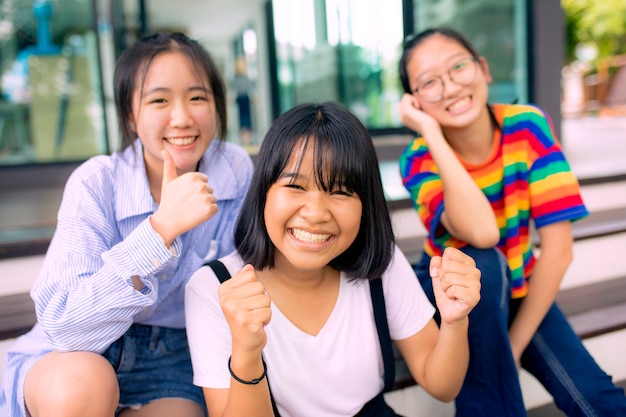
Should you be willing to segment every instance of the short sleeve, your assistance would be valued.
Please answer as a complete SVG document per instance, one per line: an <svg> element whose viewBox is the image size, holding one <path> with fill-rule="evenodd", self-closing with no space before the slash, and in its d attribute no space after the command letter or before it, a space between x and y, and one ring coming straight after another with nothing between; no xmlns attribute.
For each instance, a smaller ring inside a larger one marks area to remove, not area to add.
<svg viewBox="0 0 626 417"><path fill-rule="evenodd" d="M536 126L534 136L538 141L533 147L537 155L531 166L528 179L529 187L531 216L537 228L562 221L574 221L589 214L581 197L579 183L563 153L556 138L549 118L541 109L537 109L537 115L531 119Z"/></svg>
<svg viewBox="0 0 626 417"><path fill-rule="evenodd" d="M185 314L187 333L193 370L193 382L196 386L211 388L228 388L230 384L230 377L228 372L227 363L231 350L231 336L229 327L219 305L218 295L219 281L210 267L202 267L193 274L185 288Z"/></svg>
<svg viewBox="0 0 626 417"><path fill-rule="evenodd" d="M396 246L393 259L383 277L383 287L388 320L391 338L395 340L405 339L417 333L423 329L434 315L435 309L428 299L422 288L416 275L408 261L401 251Z"/></svg>

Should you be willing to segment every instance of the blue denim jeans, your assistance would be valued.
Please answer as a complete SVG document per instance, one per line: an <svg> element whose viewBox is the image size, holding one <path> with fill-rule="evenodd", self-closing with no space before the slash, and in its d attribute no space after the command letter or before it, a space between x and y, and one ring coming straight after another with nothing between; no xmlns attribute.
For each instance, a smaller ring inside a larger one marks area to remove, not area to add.
<svg viewBox="0 0 626 417"><path fill-rule="evenodd" d="M133 324L126 333L106 350L103 355L113 366L117 374L120 390L120 403L117 414L126 408L134 408L162 398L183 398L193 401L206 411L202 389L192 384L192 367L185 329L177 329L137 324Z"/></svg>
<svg viewBox="0 0 626 417"><path fill-rule="evenodd" d="M508 334L508 328L519 307L521 300L510 300L510 271L503 255L498 249L479 249L466 246L463 251L474 259L481 274L481 300L469 316L470 321L469 332L470 360L468 372L461 391L455 401L457 417L489 417L526 416L519 380L518 371L511 351ZM556 405L569 416L626 416L626 399L622 388L614 386L610 376L601 370L572 329L557 305L553 304L521 358L521 365L539 381L553 397ZM434 305L434 296L428 271L429 257L425 253L414 269L427 295Z"/></svg>

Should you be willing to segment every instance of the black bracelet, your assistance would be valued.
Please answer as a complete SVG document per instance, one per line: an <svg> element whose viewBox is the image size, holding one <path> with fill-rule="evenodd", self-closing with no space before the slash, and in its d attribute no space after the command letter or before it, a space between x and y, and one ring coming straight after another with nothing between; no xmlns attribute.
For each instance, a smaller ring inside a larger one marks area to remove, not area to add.
<svg viewBox="0 0 626 417"><path fill-rule="evenodd" d="M228 362L228 369L231 376L238 382L247 385L256 385L260 383L266 376L267 372L267 367L264 361L262 359L263 368L263 372L261 376L250 381L247 381L240 378L234 373L231 367L231 357L229 357Z"/></svg>

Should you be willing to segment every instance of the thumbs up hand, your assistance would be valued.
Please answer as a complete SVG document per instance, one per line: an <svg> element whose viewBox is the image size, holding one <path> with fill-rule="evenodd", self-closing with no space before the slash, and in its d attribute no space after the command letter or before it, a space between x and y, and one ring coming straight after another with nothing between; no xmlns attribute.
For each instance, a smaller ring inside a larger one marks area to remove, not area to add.
<svg viewBox="0 0 626 417"><path fill-rule="evenodd" d="M205 174L197 172L188 172L178 177L175 164L169 151L163 150L163 175L159 206L155 213L151 217L151 223L155 231L163 237L166 246L169 246L176 237L192 229L212 217L218 210L217 201L212 188L208 183L208 178Z"/></svg>

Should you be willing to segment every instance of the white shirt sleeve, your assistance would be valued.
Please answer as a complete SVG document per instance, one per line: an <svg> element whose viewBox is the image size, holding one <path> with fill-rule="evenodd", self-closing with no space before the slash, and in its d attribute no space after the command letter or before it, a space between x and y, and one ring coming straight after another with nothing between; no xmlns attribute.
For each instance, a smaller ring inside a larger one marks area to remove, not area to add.
<svg viewBox="0 0 626 417"><path fill-rule="evenodd" d="M408 338L422 330L434 315L435 309L426 296L413 269L400 249L396 246L392 261L382 278L384 295L390 333L392 340L400 340Z"/></svg>
<svg viewBox="0 0 626 417"><path fill-rule="evenodd" d="M230 330L219 304L218 291L220 282L210 267L202 267L192 275L185 289L185 311L187 334L193 369L193 381L196 386L211 388L229 388L231 383L227 365L232 348ZM234 270L230 268L230 263L224 262L232 274ZM229 256L225 258L233 258Z"/></svg>

